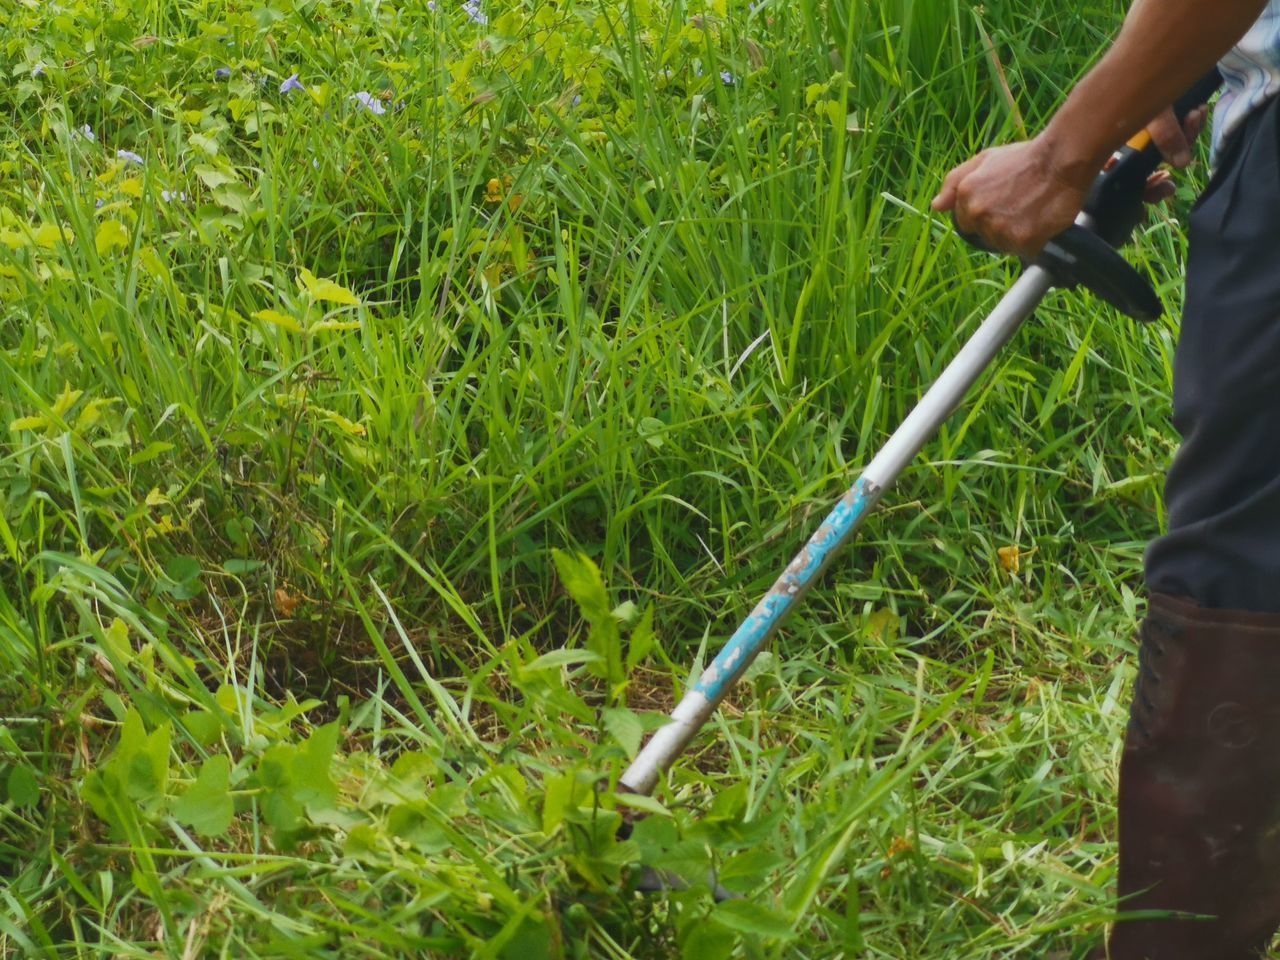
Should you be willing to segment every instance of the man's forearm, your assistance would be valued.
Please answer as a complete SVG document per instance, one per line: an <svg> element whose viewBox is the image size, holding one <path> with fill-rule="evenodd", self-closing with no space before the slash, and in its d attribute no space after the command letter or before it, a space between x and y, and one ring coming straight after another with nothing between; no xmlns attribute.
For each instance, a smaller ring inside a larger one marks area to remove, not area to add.
<svg viewBox="0 0 1280 960"><path fill-rule="evenodd" d="M1041 135L1052 144L1068 177L1091 177L1112 152L1164 110L1203 75L1246 34L1266 6L1267 0L1136 0L1117 41L1092 71L1081 81Z"/></svg>

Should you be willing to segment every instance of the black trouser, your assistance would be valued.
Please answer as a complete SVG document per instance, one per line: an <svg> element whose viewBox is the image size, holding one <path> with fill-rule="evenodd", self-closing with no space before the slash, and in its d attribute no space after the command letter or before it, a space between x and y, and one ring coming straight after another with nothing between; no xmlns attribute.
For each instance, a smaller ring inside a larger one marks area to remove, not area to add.
<svg viewBox="0 0 1280 960"><path fill-rule="evenodd" d="M1146 580L1151 592L1189 598L1206 607L1280 613L1280 99L1256 111L1226 150L1208 188L1191 213L1185 308L1174 370L1174 423L1184 440L1166 480L1169 533L1153 542L1146 553Z"/></svg>

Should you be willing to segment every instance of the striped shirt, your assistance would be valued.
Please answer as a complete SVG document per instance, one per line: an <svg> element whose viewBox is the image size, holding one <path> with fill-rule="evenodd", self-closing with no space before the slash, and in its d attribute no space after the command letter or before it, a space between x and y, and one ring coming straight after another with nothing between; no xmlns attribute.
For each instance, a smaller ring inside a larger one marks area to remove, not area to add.
<svg viewBox="0 0 1280 960"><path fill-rule="evenodd" d="M1237 46L1222 59L1220 67L1226 82L1215 111L1213 130L1213 153L1216 161L1226 143L1255 109L1280 93L1280 0L1270 0L1262 15Z"/></svg>

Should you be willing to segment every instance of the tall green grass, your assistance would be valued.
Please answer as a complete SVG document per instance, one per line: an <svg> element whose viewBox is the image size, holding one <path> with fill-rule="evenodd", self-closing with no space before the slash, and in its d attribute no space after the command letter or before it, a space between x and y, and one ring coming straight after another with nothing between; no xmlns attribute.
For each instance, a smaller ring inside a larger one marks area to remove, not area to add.
<svg viewBox="0 0 1280 960"><path fill-rule="evenodd" d="M1138 328L1081 295L1055 296L918 463L660 793L630 842L616 840L620 802L607 789L621 764L997 299L1011 268L967 253L926 205L949 163L1040 123L1119 23L1120 6L858 0L854 3L493 3L482 25L455 3L187 0L114 6L67 0L10 10L0 170L0 420L8 429L0 481L0 953L39 956L993 957L1084 949L1110 914L1112 767L1123 719L1142 545L1160 526L1159 477L1174 445L1166 413L1174 325ZM1132 253L1176 306L1182 230L1170 215L1156 217ZM681 872L694 886L656 899L630 895L625 879L643 864ZM711 867L744 900L715 906L703 881ZM365 90L385 113L349 99Z"/></svg>

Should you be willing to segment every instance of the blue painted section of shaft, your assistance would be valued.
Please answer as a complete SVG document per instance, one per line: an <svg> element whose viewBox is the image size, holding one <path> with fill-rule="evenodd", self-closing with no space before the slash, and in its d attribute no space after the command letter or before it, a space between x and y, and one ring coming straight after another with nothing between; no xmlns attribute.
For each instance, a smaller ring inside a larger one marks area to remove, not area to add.
<svg viewBox="0 0 1280 960"><path fill-rule="evenodd" d="M864 476L842 498L806 545L736 631L712 663L702 674L694 689L714 705L735 682L738 675L775 632L792 607L819 576L834 553L854 533L863 517L879 497L880 490Z"/></svg>

